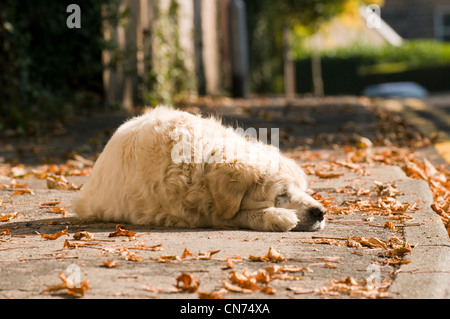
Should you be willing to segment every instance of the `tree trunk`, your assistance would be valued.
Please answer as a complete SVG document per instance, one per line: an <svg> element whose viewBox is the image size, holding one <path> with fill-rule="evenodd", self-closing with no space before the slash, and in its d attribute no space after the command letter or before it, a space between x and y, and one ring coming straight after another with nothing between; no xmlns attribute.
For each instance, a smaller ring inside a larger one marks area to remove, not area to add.
<svg viewBox="0 0 450 319"><path fill-rule="evenodd" d="M283 54L284 72L284 76L285 96L287 99L291 99L295 98L296 88L295 69L294 62L293 62L291 49L292 45L292 30L288 27L284 25L283 32Z"/></svg>
<svg viewBox="0 0 450 319"><path fill-rule="evenodd" d="M321 64L321 59L319 49L318 37L315 39L313 39L311 55L311 64L312 76L313 88L313 92L315 96L323 96L324 94L323 81L322 77Z"/></svg>

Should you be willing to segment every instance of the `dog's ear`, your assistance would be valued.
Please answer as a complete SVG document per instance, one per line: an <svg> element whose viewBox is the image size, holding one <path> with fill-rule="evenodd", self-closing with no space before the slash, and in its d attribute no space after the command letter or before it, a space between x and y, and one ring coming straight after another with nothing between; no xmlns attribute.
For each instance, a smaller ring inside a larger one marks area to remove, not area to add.
<svg viewBox="0 0 450 319"><path fill-rule="evenodd" d="M240 164L235 164L220 163L216 164L213 164L213 167L209 173L207 178L209 189L213 199L215 207L220 216L226 219L230 219L234 217L239 210L243 198L246 192L255 184L257 177L252 171Z"/></svg>

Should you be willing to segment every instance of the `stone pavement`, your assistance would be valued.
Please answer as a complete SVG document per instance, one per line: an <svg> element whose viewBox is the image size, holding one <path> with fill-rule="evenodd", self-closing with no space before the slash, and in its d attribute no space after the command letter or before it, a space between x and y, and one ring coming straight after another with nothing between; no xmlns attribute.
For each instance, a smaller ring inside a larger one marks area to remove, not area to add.
<svg viewBox="0 0 450 319"><path fill-rule="evenodd" d="M59 273L72 280L88 283L90 288L84 292L84 298L198 298L207 293L226 298L450 298L450 241L440 218L429 208L433 198L425 181L408 179L399 167L377 164L345 165L345 153L344 149L303 151L283 147L309 173L310 186L329 206L325 230L317 232L298 232L274 233L227 229L159 229L125 224L122 228L135 232L135 237L108 237L117 229L113 223L88 223L78 220L70 208L77 191L48 189L45 179L31 177L31 167L24 167L29 178L16 178L17 183L27 183L33 194L14 195L15 189L0 189L0 214L6 221L0 223L0 232L8 228L0 238L0 298L74 298L80 296L68 294L69 289L56 289L44 292L49 287L62 284ZM376 120L368 111L347 103L344 111L328 106L328 111L335 109L339 123L330 115L314 114L318 109L297 116L297 121L308 121L313 134L298 130L298 125L283 122L286 131L299 133L283 137L285 144L297 145L300 140L313 139L315 143L338 143L344 139L358 143L358 136L375 135ZM386 200L378 193L375 182L394 183L394 188L384 187L394 199ZM57 215L41 204L53 201L61 202L56 206L66 208L66 216ZM89 176L67 176L68 181L80 186L88 180ZM42 238L40 234L52 234L66 229L68 234L53 240ZM74 234L86 230L94 239L74 239ZM262 116L272 121L277 113L266 111ZM318 124L319 128L311 123L324 116L328 122ZM268 254L270 246L285 259ZM119 264L112 268L105 267L105 262ZM318 136L326 128L331 134ZM400 205L399 211L392 210L394 204ZM244 114L256 111L242 108ZM262 256L264 261L254 261ZM333 131L342 135L332 136ZM342 121L346 115L350 120ZM339 132L338 126L345 128Z"/></svg>

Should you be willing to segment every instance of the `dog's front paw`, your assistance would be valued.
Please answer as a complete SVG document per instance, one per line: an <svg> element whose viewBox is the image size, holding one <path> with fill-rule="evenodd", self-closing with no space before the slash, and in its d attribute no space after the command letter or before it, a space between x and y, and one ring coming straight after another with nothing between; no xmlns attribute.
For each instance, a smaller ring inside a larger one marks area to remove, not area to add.
<svg viewBox="0 0 450 319"><path fill-rule="evenodd" d="M263 217L263 224L264 230L273 231L288 231L294 228L298 224L299 220L294 210L279 208L272 207L265 210L265 213Z"/></svg>

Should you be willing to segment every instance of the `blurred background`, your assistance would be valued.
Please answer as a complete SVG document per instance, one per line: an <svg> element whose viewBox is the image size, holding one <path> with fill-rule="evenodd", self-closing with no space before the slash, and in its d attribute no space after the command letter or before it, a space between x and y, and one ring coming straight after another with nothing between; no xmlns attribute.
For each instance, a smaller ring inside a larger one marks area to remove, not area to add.
<svg viewBox="0 0 450 319"><path fill-rule="evenodd" d="M91 115L95 112L133 114L146 107L164 103L178 106L233 103L237 101L245 106L270 105L323 105L323 97L335 98L334 104L345 105L354 103L338 99L347 96L358 98L355 103L364 104L360 97L377 98L404 98L389 106L396 110L412 111L423 120L431 138L446 136L450 122L448 114L450 83L450 5L448 0L142 0L71 0L51 1L1 0L0 6L0 133L5 138L17 136L40 136L61 131L76 118ZM73 2L80 7L80 28L69 28L67 22L74 17L66 9ZM312 126L323 112L316 116L302 113L298 122ZM267 112L261 115L264 122L273 121L273 116ZM356 110L349 115L357 122ZM318 128L316 133L326 130L326 125Z"/></svg>

